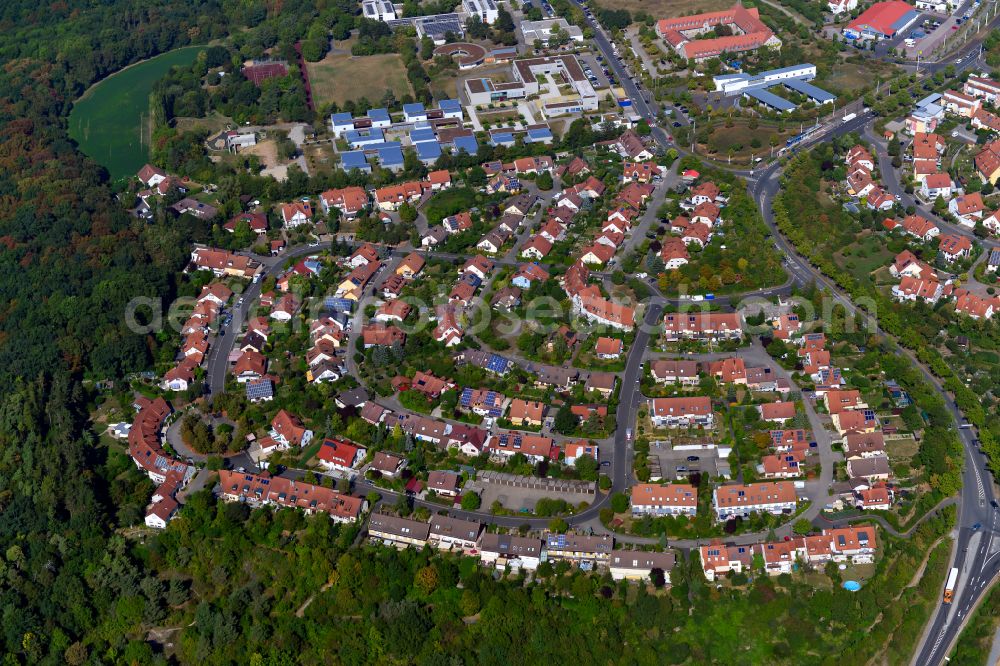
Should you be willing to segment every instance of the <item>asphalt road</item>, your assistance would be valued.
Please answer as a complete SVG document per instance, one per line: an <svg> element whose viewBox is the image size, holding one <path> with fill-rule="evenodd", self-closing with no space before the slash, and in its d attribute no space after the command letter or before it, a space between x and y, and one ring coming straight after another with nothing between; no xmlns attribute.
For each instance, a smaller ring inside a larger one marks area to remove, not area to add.
<svg viewBox="0 0 1000 666"><path fill-rule="evenodd" d="M1000 569L1000 552L994 552L993 545L997 527L997 513L990 504L994 498L991 479L983 457L975 449L971 430L959 429L966 456L954 564L961 572L953 605L938 607L913 663L923 665L941 663L973 605ZM649 343L648 327L640 327L628 356L620 393L618 427L614 436L611 472L612 492L625 491L631 485L632 429L641 395L638 390L642 361ZM775 243L788 259L786 266L794 281L803 284L814 282L827 291L851 313L863 316L845 294L795 251L776 229L770 203L779 188L780 162L753 171L736 173L750 178L748 189L772 230ZM655 120L657 114L614 54L607 36L595 21L588 19L598 46L629 97L636 112L646 120ZM228 352L250 305L259 294L259 282L251 286L220 344L215 345L209 363L212 391L219 390L224 383ZM843 112L857 107L859 116L848 122L831 122L795 150L851 132L862 132L871 117L861 109L861 101L857 100ZM452 509L451 515L508 527L545 528L549 519L502 516ZM896 352L907 356L944 398L958 424L964 419L957 406L937 380L910 352L896 345ZM610 497L600 493L589 508L567 519L571 525L580 526L593 522ZM964 48L961 55L963 62L955 69L966 69L977 61L979 46L975 41ZM644 317L646 323L658 322L665 301L661 298L649 302ZM301 248L268 266L267 275L277 274L287 258L310 253L316 248ZM389 499L396 494L375 488L363 480L357 480L354 490L363 494L374 490ZM653 136L664 148L672 147L664 130L654 127ZM927 64L923 72L931 74L953 63L942 62ZM414 499L414 503L439 511L441 505ZM462 259L462 255L440 255L444 258ZM970 526L979 523L982 527L973 531ZM297 470L288 470L287 474L303 474Z"/></svg>

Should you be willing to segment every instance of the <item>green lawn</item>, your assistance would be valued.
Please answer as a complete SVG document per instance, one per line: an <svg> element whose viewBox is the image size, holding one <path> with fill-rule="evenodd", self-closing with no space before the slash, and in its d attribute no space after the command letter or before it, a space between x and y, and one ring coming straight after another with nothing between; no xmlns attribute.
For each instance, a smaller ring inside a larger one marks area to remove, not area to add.
<svg viewBox="0 0 1000 666"><path fill-rule="evenodd" d="M69 118L69 134L79 145L83 152L108 169L113 179L136 173L148 160L149 148L149 95L155 82L164 76L173 66L190 64L204 47L192 46L178 49L129 67L92 86L75 104Z"/></svg>

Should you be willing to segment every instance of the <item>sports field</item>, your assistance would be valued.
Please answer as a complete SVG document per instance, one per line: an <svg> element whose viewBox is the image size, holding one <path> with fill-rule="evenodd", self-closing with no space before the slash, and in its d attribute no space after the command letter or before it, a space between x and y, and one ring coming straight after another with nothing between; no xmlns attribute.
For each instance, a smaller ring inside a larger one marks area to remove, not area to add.
<svg viewBox="0 0 1000 666"><path fill-rule="evenodd" d="M112 178L134 174L148 161L149 135L149 94L155 82L166 74L173 66L190 64L203 47L193 46L177 49L129 67L108 77L91 87L75 104L69 118L69 134L79 145L83 152L108 169Z"/></svg>
<svg viewBox="0 0 1000 666"><path fill-rule="evenodd" d="M321 61L314 63L307 63L307 67L315 103L317 108L323 104L335 102L341 104L349 100L357 100L364 97L374 104L378 104L387 90L392 90L397 99L413 93L406 78L406 71L400 56L396 54L384 54L356 57L343 54L330 54Z"/></svg>

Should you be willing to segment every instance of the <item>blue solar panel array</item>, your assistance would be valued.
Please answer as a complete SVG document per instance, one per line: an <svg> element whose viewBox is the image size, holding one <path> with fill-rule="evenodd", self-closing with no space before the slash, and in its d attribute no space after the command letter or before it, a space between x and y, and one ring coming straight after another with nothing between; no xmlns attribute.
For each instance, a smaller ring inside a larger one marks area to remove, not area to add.
<svg viewBox="0 0 1000 666"><path fill-rule="evenodd" d="M499 374L505 373L509 367L510 363L507 359L499 355L493 354L490 357L487 363L486 369Z"/></svg>
<svg viewBox="0 0 1000 666"><path fill-rule="evenodd" d="M248 382L246 385L246 396L249 401L269 398L273 398L273 386L270 380L265 380L257 382Z"/></svg>
<svg viewBox="0 0 1000 666"><path fill-rule="evenodd" d="M422 103L412 103L403 105L403 110L406 117L418 116L426 114L425 108Z"/></svg>
<svg viewBox="0 0 1000 666"><path fill-rule="evenodd" d="M550 141L554 138L552 132L547 128L537 128L535 129L528 129L527 136L528 142L539 142Z"/></svg>
<svg viewBox="0 0 1000 666"><path fill-rule="evenodd" d="M331 311L349 313L353 312L354 303L351 299L332 297L328 297L324 299L324 308Z"/></svg>
<svg viewBox="0 0 1000 666"><path fill-rule="evenodd" d="M377 109L372 109L367 112L367 116L374 122L391 122L391 118L389 112L384 108L379 108Z"/></svg>
<svg viewBox="0 0 1000 666"><path fill-rule="evenodd" d="M483 406L488 409L488 416L496 418L501 416L503 410L498 402L498 394L493 391L487 391L483 399ZM460 398L460 404L462 407L469 408L472 406L472 402L474 391L471 387L464 388Z"/></svg>
<svg viewBox="0 0 1000 666"><path fill-rule="evenodd" d="M800 79L788 79L782 81L784 86L807 96L814 101L818 103L826 103L831 102L836 99L836 96L805 81Z"/></svg>
<svg viewBox="0 0 1000 666"><path fill-rule="evenodd" d="M364 151L357 150L341 153L342 166L344 170L350 170L355 168L367 171L371 169L367 162Z"/></svg>
<svg viewBox="0 0 1000 666"><path fill-rule="evenodd" d="M462 106L460 101L455 99L447 99L439 101L439 108L447 113L458 113L462 112Z"/></svg>
<svg viewBox="0 0 1000 666"><path fill-rule="evenodd" d="M432 128L422 128L420 129L414 129L410 134L410 138L413 143L417 143L425 141L436 141L436 136Z"/></svg>
<svg viewBox="0 0 1000 666"><path fill-rule="evenodd" d="M478 151L478 142L474 136L461 136L455 138L453 142L455 152L463 150L470 155L475 155Z"/></svg>
<svg viewBox="0 0 1000 666"><path fill-rule="evenodd" d="M760 89L749 89L745 91L746 95L755 99L774 109L784 112L793 110L797 107L790 102L766 90Z"/></svg>
<svg viewBox="0 0 1000 666"><path fill-rule="evenodd" d="M425 141L414 144L415 146L418 157L421 161L435 161L441 156L442 152L440 144L436 141Z"/></svg>
<svg viewBox="0 0 1000 666"><path fill-rule="evenodd" d="M386 147L378 149L377 151L379 162L385 167L395 166L404 164L404 160L401 148L397 145L389 145Z"/></svg>

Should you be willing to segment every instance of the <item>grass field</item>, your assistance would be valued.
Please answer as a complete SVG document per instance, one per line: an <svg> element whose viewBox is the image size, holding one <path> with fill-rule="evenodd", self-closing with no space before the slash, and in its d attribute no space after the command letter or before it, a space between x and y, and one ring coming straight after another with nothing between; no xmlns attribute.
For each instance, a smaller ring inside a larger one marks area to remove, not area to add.
<svg viewBox="0 0 1000 666"><path fill-rule="evenodd" d="M724 9L733 6L732 0L609 0L601 3L602 7L609 9L626 9L634 14L638 12L645 12L655 18L669 18Z"/></svg>
<svg viewBox="0 0 1000 666"><path fill-rule="evenodd" d="M353 58L343 54L332 54L317 63L306 63L315 102L317 106L327 103L342 103L364 97L376 105L388 89L392 90L397 99L412 92L406 77L406 71L398 54L384 54Z"/></svg>
<svg viewBox="0 0 1000 666"><path fill-rule="evenodd" d="M798 126L793 127L789 124L783 132L779 132L777 128L762 123L755 129L751 129L745 120L736 120L732 127L725 127L725 123L720 121L718 125L712 129L707 145L701 144L700 150L719 159L728 159L729 148L733 148L733 162L748 162L752 153L759 157L763 156L770 151L770 141L772 136L777 137L777 145L783 145L787 138L798 132ZM756 147L752 145L754 139L758 140L760 145Z"/></svg>
<svg viewBox="0 0 1000 666"><path fill-rule="evenodd" d="M204 47L192 46L175 50L132 66L108 77L90 88L75 104L69 118L69 134L79 145L83 152L108 169L112 178L132 175L148 161L149 135L149 94L155 82L164 76L173 66L190 64Z"/></svg>
<svg viewBox="0 0 1000 666"><path fill-rule="evenodd" d="M819 86L843 97L859 91L867 87L873 87L876 79L880 78L884 80L892 75L895 68L888 64L868 59L863 63L841 61L827 73L821 74L814 83Z"/></svg>

